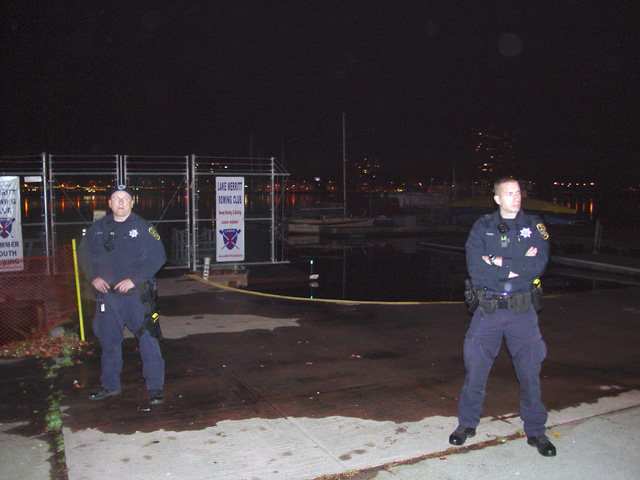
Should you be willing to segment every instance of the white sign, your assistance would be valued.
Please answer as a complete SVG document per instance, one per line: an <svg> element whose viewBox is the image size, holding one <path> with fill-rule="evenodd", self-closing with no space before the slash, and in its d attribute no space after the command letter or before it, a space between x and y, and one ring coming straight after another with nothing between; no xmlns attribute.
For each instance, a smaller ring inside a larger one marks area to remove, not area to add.
<svg viewBox="0 0 640 480"><path fill-rule="evenodd" d="M93 213L93 220L94 222L106 216L106 210L94 210Z"/></svg>
<svg viewBox="0 0 640 480"><path fill-rule="evenodd" d="M216 177L216 262L235 262L244 261L245 255L244 202L244 177Z"/></svg>
<svg viewBox="0 0 640 480"><path fill-rule="evenodd" d="M16 271L20 271L24 270L23 246L21 224L20 195L20 186L19 177L13 176L0 177L0 272Z"/></svg>

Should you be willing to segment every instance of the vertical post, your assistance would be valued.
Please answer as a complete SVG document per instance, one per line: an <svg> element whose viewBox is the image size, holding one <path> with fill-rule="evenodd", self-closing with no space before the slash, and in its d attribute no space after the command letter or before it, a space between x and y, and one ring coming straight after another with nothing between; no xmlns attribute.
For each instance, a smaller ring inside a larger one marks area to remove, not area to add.
<svg viewBox="0 0 640 480"><path fill-rule="evenodd" d="M187 243L186 256L187 268L191 267L190 266L190 260L189 256L190 242L188 237L190 230L190 211L191 213L190 202L192 201L191 196L189 191L190 185L190 177L189 155L185 155L185 179L186 179L184 191L185 199L185 217L186 221L185 226L185 233L187 237Z"/></svg>
<svg viewBox="0 0 640 480"><path fill-rule="evenodd" d="M287 178L284 174L280 176L281 182L281 203L280 226L280 238L282 239L281 243L280 260L284 259L284 254L285 246L284 237L286 228L285 225L285 218L286 190Z"/></svg>
<svg viewBox="0 0 640 480"><path fill-rule="evenodd" d="M346 191L346 145L345 132L346 128L345 123L345 114L344 111L342 115L343 119L343 176L343 215L346 216L347 210L346 200L347 196Z"/></svg>
<svg viewBox="0 0 640 480"><path fill-rule="evenodd" d="M457 195L456 178L455 165L453 165L452 181L451 188L451 197L453 201L457 200Z"/></svg>
<svg viewBox="0 0 640 480"><path fill-rule="evenodd" d="M191 231L187 231L187 241L189 246L189 250L188 254L189 258L189 265L192 271L197 271L197 251L198 213L197 179L196 158L195 154L191 154L191 164L190 166L191 172L190 195L192 199L192 208Z"/></svg>
<svg viewBox="0 0 640 480"><path fill-rule="evenodd" d="M127 169L126 160L126 156L116 155L116 185L126 185L126 167Z"/></svg>
<svg viewBox="0 0 640 480"><path fill-rule="evenodd" d="M271 248L270 252L271 258L271 262L274 263L275 261L275 190L275 180L274 176L275 172L274 170L275 166L275 158L271 156L271 174L270 178L271 184L270 209L271 217Z"/></svg>
<svg viewBox="0 0 640 480"><path fill-rule="evenodd" d="M80 281L78 267L76 241L74 237L72 240L72 247L74 267L74 271L76 287L76 293L77 297L79 318L80 338L81 341L85 341L82 305L80 285Z"/></svg>
<svg viewBox="0 0 640 480"><path fill-rule="evenodd" d="M54 224L51 218L51 212L49 206L50 199L49 178L49 171L48 166L51 162L51 157L49 154L49 160L47 163L47 156L44 151L42 154L42 162L43 192L42 190L43 206L44 233L45 249L45 253L47 257L47 275L50 275L50 263L52 234L49 226Z"/></svg>
<svg viewBox="0 0 640 480"><path fill-rule="evenodd" d="M203 275L203 279L206 280L208 280L209 275L210 265L211 258L207 256L207 257L204 258Z"/></svg>
<svg viewBox="0 0 640 480"><path fill-rule="evenodd" d="M595 228L594 241L593 250L593 254L595 254L599 253L600 246L601 240L601 223L599 219L596 220Z"/></svg>

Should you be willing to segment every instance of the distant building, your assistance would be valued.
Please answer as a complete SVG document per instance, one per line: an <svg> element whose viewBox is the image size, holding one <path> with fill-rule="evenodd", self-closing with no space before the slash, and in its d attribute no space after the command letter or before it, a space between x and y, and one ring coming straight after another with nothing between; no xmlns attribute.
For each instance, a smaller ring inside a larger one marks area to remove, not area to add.
<svg viewBox="0 0 640 480"><path fill-rule="evenodd" d="M363 158L365 159L353 161L352 165L353 171L349 173L352 177L352 181L354 182L354 190L357 192L375 192L382 191L382 184L381 165L377 158Z"/></svg>
<svg viewBox="0 0 640 480"><path fill-rule="evenodd" d="M476 170L477 179L495 179L507 175L513 175L517 174L519 164L519 160L516 151L516 141L515 136L505 131L499 131L491 127L484 129L475 129L472 131L473 135L473 163Z"/></svg>

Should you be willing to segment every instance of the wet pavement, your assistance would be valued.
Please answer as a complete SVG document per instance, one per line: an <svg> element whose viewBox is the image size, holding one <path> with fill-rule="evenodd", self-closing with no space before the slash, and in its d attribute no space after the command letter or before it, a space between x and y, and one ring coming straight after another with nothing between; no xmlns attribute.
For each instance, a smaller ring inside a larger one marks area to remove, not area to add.
<svg viewBox="0 0 640 480"><path fill-rule="evenodd" d="M47 399L50 390L44 379L44 374L38 359L30 358L26 359L0 359L0 478L15 480L48 480L54 465L51 435L44 430L44 416L48 406Z"/></svg>
<svg viewBox="0 0 640 480"><path fill-rule="evenodd" d="M477 434L468 444L486 447L458 456L448 443L448 435L456 425L457 398L464 378L461 343L471 318L462 303L385 304L285 299L222 288L188 276L168 276L158 281L164 338L162 348L167 367L164 405L149 406L135 340L129 335L123 345L123 395L91 403L86 396L99 385L99 354L85 358L82 364L64 370L61 384L69 389L62 403L66 457L70 480L111 478L260 479L313 479L325 475L362 471L356 478L501 478L499 469L509 478L531 461L533 472L551 462L567 462L587 439L573 435L586 419L606 420L614 412L628 412L621 426L637 421L640 404L640 289L596 291L547 298L539 323L549 351L542 372L543 401L550 412L550 435L558 447L558 458L543 458L521 438L521 422L517 415L519 388L506 349L502 349L489 378L483 418ZM630 459L631 464L617 464L621 472L638 467L638 460ZM608 455L624 453L624 442ZM582 453L595 462L593 449ZM583 473L579 478L602 478ZM588 440L600 447L597 437ZM597 433L599 425L588 423Z"/></svg>

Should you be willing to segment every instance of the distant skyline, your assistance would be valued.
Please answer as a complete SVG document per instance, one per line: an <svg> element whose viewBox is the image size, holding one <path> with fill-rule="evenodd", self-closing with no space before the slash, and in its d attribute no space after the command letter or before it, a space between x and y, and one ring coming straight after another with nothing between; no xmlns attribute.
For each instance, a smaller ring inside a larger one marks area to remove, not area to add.
<svg viewBox="0 0 640 480"><path fill-rule="evenodd" d="M256 1L236 2L187 1L178 3L114 2L107 3L7 1L0 6L2 32L0 94L0 156L46 152L62 154L201 155L277 157L294 176L338 175L342 167L342 116L345 112L347 159L374 158L400 175L421 174L424 178L449 179L454 164L461 175L472 160L472 128L517 132L518 157L531 169L531 178L563 177L568 180L640 183L640 118L640 1L519 2L515 7L506 2L352 1L281 1L276 3Z"/></svg>

